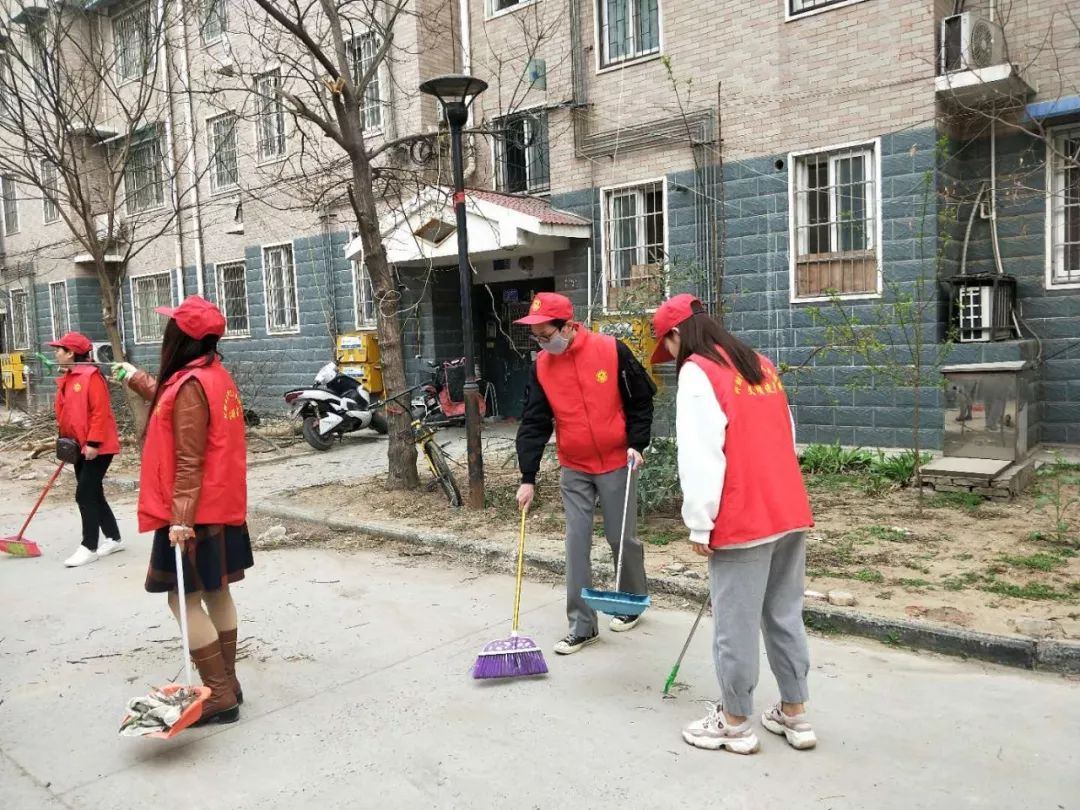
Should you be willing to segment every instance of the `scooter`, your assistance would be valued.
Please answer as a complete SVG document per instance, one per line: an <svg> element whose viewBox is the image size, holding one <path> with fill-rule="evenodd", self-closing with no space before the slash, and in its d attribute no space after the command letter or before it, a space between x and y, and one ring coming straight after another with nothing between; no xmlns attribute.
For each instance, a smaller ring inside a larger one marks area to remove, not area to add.
<svg viewBox="0 0 1080 810"><path fill-rule="evenodd" d="M422 397L414 405L422 402L429 423L443 426L462 423L465 417L464 386L466 375L466 369L464 357L437 364L427 360L427 364L432 370L432 379L421 387ZM480 414L482 418L487 414L487 396L482 396L480 400Z"/></svg>
<svg viewBox="0 0 1080 810"><path fill-rule="evenodd" d="M285 401L290 407L290 417L302 419L302 430L304 438L314 449L322 451L329 450L336 439L340 439L344 434L370 428L381 434L389 432L385 414L380 409L373 410L374 397L355 379L339 372L336 363L330 362L315 375L313 387L291 390L284 395Z"/></svg>

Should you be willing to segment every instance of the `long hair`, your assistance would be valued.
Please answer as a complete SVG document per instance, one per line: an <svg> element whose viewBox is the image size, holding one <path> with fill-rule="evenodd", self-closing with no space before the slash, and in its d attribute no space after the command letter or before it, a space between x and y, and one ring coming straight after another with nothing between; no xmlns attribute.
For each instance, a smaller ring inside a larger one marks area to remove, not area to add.
<svg viewBox="0 0 1080 810"><path fill-rule="evenodd" d="M150 413L153 414L165 386L170 378L187 366L203 357L204 365L209 365L217 355L218 335L208 335L199 340L190 337L181 330L174 319L169 319L164 331L156 392L150 406Z"/></svg>
<svg viewBox="0 0 1080 810"><path fill-rule="evenodd" d="M732 334L717 321L710 316L700 307L695 305L693 315L678 325L680 345L676 366L680 369L690 356L697 354L725 366L733 364L738 372L749 384L756 385L761 383L764 379L758 356L752 348ZM723 350L730 359L730 364L719 350Z"/></svg>

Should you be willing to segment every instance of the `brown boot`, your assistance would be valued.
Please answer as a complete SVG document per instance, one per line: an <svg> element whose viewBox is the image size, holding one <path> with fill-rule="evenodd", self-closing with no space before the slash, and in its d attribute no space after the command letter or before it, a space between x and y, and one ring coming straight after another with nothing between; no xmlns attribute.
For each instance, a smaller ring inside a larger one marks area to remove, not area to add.
<svg viewBox="0 0 1080 810"><path fill-rule="evenodd" d="M237 629L219 632L219 639L226 675L231 681L238 705L242 705L244 701L242 690L235 673L235 664L237 644Z"/></svg>
<svg viewBox="0 0 1080 810"><path fill-rule="evenodd" d="M210 688L212 694L203 705L201 719L192 725L198 726L213 723L231 723L239 720L239 708L231 681L226 675L220 642L216 641L206 646L191 652L192 659L202 679L204 685Z"/></svg>

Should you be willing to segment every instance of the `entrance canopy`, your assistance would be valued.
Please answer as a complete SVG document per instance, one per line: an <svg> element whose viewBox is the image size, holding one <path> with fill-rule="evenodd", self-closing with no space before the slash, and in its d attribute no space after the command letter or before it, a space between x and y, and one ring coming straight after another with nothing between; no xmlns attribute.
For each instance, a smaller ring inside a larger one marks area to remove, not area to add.
<svg viewBox="0 0 1080 810"><path fill-rule="evenodd" d="M590 239L593 227L588 220L556 209L544 200L483 190L467 190L466 195L466 214L470 256L474 261L506 258L517 255L553 252L568 249L571 239ZM418 195L402 209L383 219L382 232L389 262L394 265L451 264L457 260L456 222L451 189L431 188ZM360 259L364 253L359 236L345 247L346 258Z"/></svg>

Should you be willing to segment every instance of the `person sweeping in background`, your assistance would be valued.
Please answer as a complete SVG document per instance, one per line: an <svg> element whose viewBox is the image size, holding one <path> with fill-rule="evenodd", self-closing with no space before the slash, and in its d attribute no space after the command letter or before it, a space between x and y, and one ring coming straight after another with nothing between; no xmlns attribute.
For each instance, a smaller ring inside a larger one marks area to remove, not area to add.
<svg viewBox="0 0 1080 810"><path fill-rule="evenodd" d="M760 748L749 717L759 676L759 633L763 633L769 663L779 687L781 702L762 715L762 725L798 749L814 748L816 737L806 714L809 650L802 618L806 530L814 524L795 449L794 427L785 390L772 363L732 335L706 313L700 301L690 295L678 295L663 304L654 315L653 326L659 342L652 359L655 364L677 360L678 378L676 422L679 476L683 495L683 516L695 552L708 559L714 628L714 661L723 699L702 719L683 729L684 740L695 747L749 754Z"/></svg>
<svg viewBox="0 0 1080 810"><path fill-rule="evenodd" d="M611 337L593 333L573 322L573 305L567 297L553 293L537 293L527 316L514 322L529 327L541 351L533 370L515 443L522 479L517 495L518 507L527 511L535 495L535 483L545 448L554 430L561 471L560 485L566 517L566 575L569 634L554 646L556 654L572 654L598 639L598 617L581 596L582 589L591 587L592 577L590 554L597 496L603 513L606 536L618 566L621 532L625 530L625 557L622 574L622 590L643 595L647 593L643 547L636 537L637 485L626 478L643 463L642 454L651 441L655 385L627 346ZM641 616L614 616L609 624L612 631L625 632L636 626ZM632 486L625 528L623 524L624 497L628 484Z"/></svg>
<svg viewBox="0 0 1080 810"><path fill-rule="evenodd" d="M78 332L69 332L59 339L47 344L54 349L60 372L54 405L59 435L63 438L73 439L80 447L80 455L74 466L77 482L75 498L80 512L82 528L82 542L76 550L63 564L68 567L80 567L123 549L118 524L104 493L103 480L115 455L121 451L106 379L97 368L89 363L93 343Z"/></svg>
<svg viewBox="0 0 1080 810"><path fill-rule="evenodd" d="M179 618L176 567L172 545L182 547L191 655L205 686L212 690L197 724L236 722L243 697L235 672L237 616L229 585L244 578L245 570L254 564L246 520L246 446L243 408L232 377L222 364L216 347L225 330L225 318L215 306L198 296L190 296L177 308L156 309L169 318L164 333L158 379L127 364L117 364L117 376L151 404L143 450L138 507L139 530L155 532L145 587L151 593L168 592L171 611Z"/></svg>

